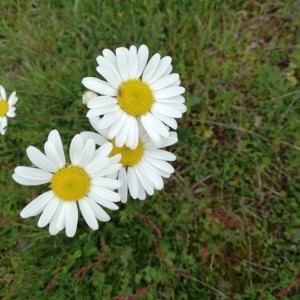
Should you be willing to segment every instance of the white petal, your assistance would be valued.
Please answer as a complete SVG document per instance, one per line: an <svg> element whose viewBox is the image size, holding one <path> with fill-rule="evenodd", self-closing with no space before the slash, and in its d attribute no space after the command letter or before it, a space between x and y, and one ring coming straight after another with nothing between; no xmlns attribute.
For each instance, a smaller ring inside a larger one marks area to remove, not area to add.
<svg viewBox="0 0 300 300"><path fill-rule="evenodd" d="M29 167L23 166L19 166L15 168L15 173L21 177L22 177L25 179L29 179L40 183L38 184L43 184L51 181L53 174L43 170L36 168Z"/></svg>
<svg viewBox="0 0 300 300"><path fill-rule="evenodd" d="M8 111L6 114L6 116L10 118L14 118L16 116L15 112Z"/></svg>
<svg viewBox="0 0 300 300"><path fill-rule="evenodd" d="M103 187L99 187L98 185L93 185L90 190L90 192L94 194L97 198L104 199L106 199L113 202L118 202L120 201L120 197L119 194L108 189ZM94 200L96 201L95 198Z"/></svg>
<svg viewBox="0 0 300 300"><path fill-rule="evenodd" d="M114 172L116 173L112 173L107 176L107 178L111 179L116 180L119 172Z"/></svg>
<svg viewBox="0 0 300 300"><path fill-rule="evenodd" d="M167 162L163 160L147 157L146 159L145 157L142 159L145 159L152 165L156 168L168 173L170 173L170 174L174 172L174 169L172 165Z"/></svg>
<svg viewBox="0 0 300 300"><path fill-rule="evenodd" d="M83 141L82 137L78 134L72 139L69 151L71 161L73 165L77 165L80 162L82 154L83 145Z"/></svg>
<svg viewBox="0 0 300 300"><path fill-rule="evenodd" d="M141 185L139 181L138 180L139 187L140 185L139 190L138 199L143 200L147 199L146 198L146 194L145 191Z"/></svg>
<svg viewBox="0 0 300 300"><path fill-rule="evenodd" d="M171 57L167 56L163 58L159 61L159 62L157 67L155 71L150 78L147 79L147 82L150 84L154 82L160 78L162 77L162 76L168 68L171 63L172 59Z"/></svg>
<svg viewBox="0 0 300 300"><path fill-rule="evenodd" d="M85 220L89 227L93 229L93 230L97 230L99 227L96 217L90 206L86 200L86 198L83 199L79 201L78 202L80 209L81 212Z"/></svg>
<svg viewBox="0 0 300 300"><path fill-rule="evenodd" d="M48 203L54 196L53 192L52 191L48 191L40 195L32 201L26 206L23 209L20 214L20 215L22 218L26 218L30 217L35 216L42 212L45 207Z"/></svg>
<svg viewBox="0 0 300 300"><path fill-rule="evenodd" d="M155 129L152 125L152 122L145 116L141 116L141 121L144 128L148 134L151 138L153 140L156 142L159 142L161 138L160 134L157 132L156 127Z"/></svg>
<svg viewBox="0 0 300 300"><path fill-rule="evenodd" d="M39 168L50 172L55 172L58 170L58 166L54 163L45 155L39 150L36 148L32 146L29 146L26 151L28 157L33 164Z"/></svg>
<svg viewBox="0 0 300 300"><path fill-rule="evenodd" d="M112 149L112 144L107 142L107 143L98 148L95 152L94 158L91 160L89 164L85 166L85 168L88 172L89 173L93 173L106 167L106 166L111 164L111 162L109 158L109 155Z"/></svg>
<svg viewBox="0 0 300 300"><path fill-rule="evenodd" d="M156 111L161 114L166 116L176 118L180 118L182 117L182 113L179 111L173 108L172 105L164 104L156 102L152 105L151 111Z"/></svg>
<svg viewBox="0 0 300 300"><path fill-rule="evenodd" d="M103 57L103 61L107 62L105 63L102 62L101 66L97 67L96 69L98 73L102 75L113 88L118 89L119 86L121 82L121 79L118 72L111 66L109 66L109 63Z"/></svg>
<svg viewBox="0 0 300 300"><path fill-rule="evenodd" d="M143 73L142 78L143 81L148 82L157 69L160 59L160 54L156 53L150 60L147 65Z"/></svg>
<svg viewBox="0 0 300 300"><path fill-rule="evenodd" d="M82 84L88 89L100 94L108 96L116 96L117 94L117 90L111 86L106 82L94 77L86 77L82 80Z"/></svg>
<svg viewBox="0 0 300 300"><path fill-rule="evenodd" d="M9 112L15 112L16 110L16 108L14 107L9 107Z"/></svg>
<svg viewBox="0 0 300 300"><path fill-rule="evenodd" d="M84 167L85 166L90 163L90 162L94 156L95 152L95 144L94 140L90 139L85 143L83 150L82 151L82 152L80 160L78 162L78 166Z"/></svg>
<svg viewBox="0 0 300 300"><path fill-rule="evenodd" d="M108 134L109 139L111 139L115 138L117 134L121 131L122 134L123 128L123 127L128 118L127 115L128 114L123 113L121 116L121 118L115 121L115 122L110 128Z"/></svg>
<svg viewBox="0 0 300 300"><path fill-rule="evenodd" d="M63 203L62 204L59 208L60 210L57 218L56 227L57 230L60 231L64 229L66 225L66 216L68 204L66 201L59 201Z"/></svg>
<svg viewBox="0 0 300 300"><path fill-rule="evenodd" d="M138 126L137 119L131 116L127 118L127 122L129 127L128 129L126 141L125 142L126 146L132 149L136 149L136 148L138 145L138 136L139 130Z"/></svg>
<svg viewBox="0 0 300 300"><path fill-rule="evenodd" d="M149 52L148 47L144 45L141 45L138 50L138 66L137 77L139 78L142 74L143 73L148 60Z"/></svg>
<svg viewBox="0 0 300 300"><path fill-rule="evenodd" d="M137 78L138 64L137 48L135 46L131 46L129 50L129 78Z"/></svg>
<svg viewBox="0 0 300 300"><path fill-rule="evenodd" d="M100 205L104 207L108 208L112 210L118 210L119 208L115 203L104 198L98 196L98 195L91 192L90 192L88 196L91 199Z"/></svg>
<svg viewBox="0 0 300 300"><path fill-rule="evenodd" d="M136 172L137 177L143 187L147 193L147 194L152 195L154 194L154 190L152 182L151 183L146 175L145 177L143 170L141 169L139 164L137 164L134 168Z"/></svg>
<svg viewBox="0 0 300 300"><path fill-rule="evenodd" d="M149 144L151 146L155 145L155 148L157 148L156 144L157 146L157 144L153 142L153 141L145 129L143 127L143 132L144 130L143 134L141 131L140 136L140 137L143 143L145 149L149 149L147 148L149 147L145 146Z"/></svg>
<svg viewBox="0 0 300 300"><path fill-rule="evenodd" d="M24 178L15 173L12 176L13 179L18 183L22 185L29 186L36 186L41 184L40 181L37 181L32 179Z"/></svg>
<svg viewBox="0 0 300 300"><path fill-rule="evenodd" d="M155 99L161 99L174 97L179 95L185 92L185 89L183 87L179 86L174 86L176 87L170 87L160 90L154 92L154 95Z"/></svg>
<svg viewBox="0 0 300 300"><path fill-rule="evenodd" d="M172 65L169 65L169 66L166 70L164 74L163 73L162 77L166 76L170 74L173 68Z"/></svg>
<svg viewBox="0 0 300 300"><path fill-rule="evenodd" d="M169 133L169 129L156 117L150 112L143 116L148 119L148 120L151 124L152 128L154 128L159 134L165 138L168 137Z"/></svg>
<svg viewBox="0 0 300 300"><path fill-rule="evenodd" d="M49 229L49 233L52 235L56 235L60 230L57 229L57 224L58 218L64 203L61 201L60 201L55 213L50 222Z"/></svg>
<svg viewBox="0 0 300 300"><path fill-rule="evenodd" d="M138 183L136 175L135 170L134 168L129 167L127 171L128 177L128 188L131 195L133 199L136 199L138 196Z"/></svg>
<svg viewBox="0 0 300 300"><path fill-rule="evenodd" d="M95 153L95 157L98 159L103 158L101 159L105 158L108 158L111 151L113 147L111 143L109 142L106 143L97 149Z"/></svg>
<svg viewBox="0 0 300 300"><path fill-rule="evenodd" d="M66 214L66 235L69 237L73 237L75 234L77 229L78 217L78 212L77 205L75 201L74 201L67 203Z"/></svg>
<svg viewBox="0 0 300 300"><path fill-rule="evenodd" d="M112 164L116 164L120 163L120 162L122 155L119 153L115 155L109 159L109 163Z"/></svg>
<svg viewBox="0 0 300 300"><path fill-rule="evenodd" d="M175 130L176 130L178 126L177 122L173 117L169 117L161 114L154 109L151 109L151 112L154 116L167 125L171 128Z"/></svg>
<svg viewBox="0 0 300 300"><path fill-rule="evenodd" d="M118 67L122 80L127 80L129 75L128 73L129 69L128 62L128 56L129 52L127 48L121 47L120 47L116 49L116 54Z"/></svg>
<svg viewBox="0 0 300 300"><path fill-rule="evenodd" d="M105 129L111 127L122 115L123 113L120 109L114 112L110 113L109 113L105 115L104 116L101 120L98 125L99 130Z"/></svg>
<svg viewBox="0 0 300 300"><path fill-rule="evenodd" d="M91 183L96 185L99 186L110 189L116 189L120 187L121 186L121 182L120 181L109 178L94 178Z"/></svg>
<svg viewBox="0 0 300 300"><path fill-rule="evenodd" d="M142 160L139 164L139 166L141 170L145 176L146 177L147 177L150 182L154 185L155 189L160 190L164 187L164 184L161 176L159 175L151 169L146 167L143 163L143 161Z"/></svg>
<svg viewBox="0 0 300 300"><path fill-rule="evenodd" d="M14 106L17 102L18 101L18 97L16 97L16 93L14 90L9 97L8 100L8 102L10 107Z"/></svg>
<svg viewBox="0 0 300 300"><path fill-rule="evenodd" d="M172 98L157 99L156 101L157 103L168 104L172 105L175 104L184 104L185 102L185 98L183 96L179 95L180 96L170 97Z"/></svg>
<svg viewBox="0 0 300 300"><path fill-rule="evenodd" d="M48 140L53 144L60 159L61 163L60 168L64 167L66 163L64 151L62 141L59 133L57 130L53 130L49 133L48 138Z"/></svg>
<svg viewBox="0 0 300 300"><path fill-rule="evenodd" d="M92 178L95 178L99 172L106 168L109 164L110 166L110 162L108 158L106 159L102 159L100 160L96 158L94 158L89 164L84 167L84 169L88 175L89 174Z"/></svg>
<svg viewBox="0 0 300 300"><path fill-rule="evenodd" d="M180 112L181 113L187 112L186 111L187 109L185 104L179 103L172 103L171 106L172 104L172 108ZM165 104L164 102L163 104Z"/></svg>
<svg viewBox="0 0 300 300"><path fill-rule="evenodd" d="M114 105L112 106L108 106L100 108L91 108L86 115L88 118L92 118L94 117L103 115L115 112L120 110L120 107L118 105Z"/></svg>
<svg viewBox="0 0 300 300"><path fill-rule="evenodd" d="M136 172L136 168L135 167L131 167L134 174L135 174L136 180L136 187L138 192L137 196L138 197L133 199L136 199L145 200L146 196L146 194L145 190L138 177ZM128 180L128 186L129 184L129 178Z"/></svg>
<svg viewBox="0 0 300 300"><path fill-rule="evenodd" d="M6 92L3 86L1 84L0 86L0 95L2 100L7 100L6 96Z"/></svg>
<svg viewBox="0 0 300 300"><path fill-rule="evenodd" d="M2 134L5 134L7 127L7 118L5 115L2 119L2 121L0 121L1 128Z"/></svg>
<svg viewBox="0 0 300 300"><path fill-rule="evenodd" d="M94 129L95 131L99 132L99 130L98 125L101 120L101 118L99 117L95 117L93 118L89 118L89 121L91 125Z"/></svg>
<svg viewBox="0 0 300 300"><path fill-rule="evenodd" d="M63 161L58 153L54 145L50 141L46 141L45 145L44 146L44 150L47 157L56 165L57 169L62 168L65 166L65 159L63 156Z"/></svg>
<svg viewBox="0 0 300 300"><path fill-rule="evenodd" d="M107 143L107 141L103 136L98 133L93 132L89 131L83 131L85 132L81 132L80 134L84 140L84 144L85 143L90 139L93 140L96 144L100 146L106 143Z"/></svg>
<svg viewBox="0 0 300 300"><path fill-rule="evenodd" d="M160 148L163 148L174 144L178 142L178 138L177 133L172 131L166 139L162 139L161 143L159 145Z"/></svg>
<svg viewBox="0 0 300 300"><path fill-rule="evenodd" d="M108 63L111 63L114 68L117 69L117 60L115 55L112 51L108 49L104 49L102 52L104 58L110 62ZM97 57L97 61L98 63L98 59Z"/></svg>
<svg viewBox="0 0 300 300"><path fill-rule="evenodd" d="M139 119L133 118L132 117L132 121L134 125L132 127L132 139L131 148L129 145L129 148L134 149L138 146L139 138L141 132L145 131L141 123L140 117Z"/></svg>
<svg viewBox="0 0 300 300"><path fill-rule="evenodd" d="M128 178L127 175L126 170L127 169L123 168L119 171L118 176L118 178L122 183L121 187L118 190L120 197L120 199L122 203L126 203L127 202L128 192L128 185L127 187L128 180L127 182Z"/></svg>
<svg viewBox="0 0 300 300"><path fill-rule="evenodd" d="M150 84L151 89L154 91L160 90L165 88L171 85L179 79L179 75L177 73L173 73L173 74L168 75L161 78L160 78L154 82Z"/></svg>
<svg viewBox="0 0 300 300"><path fill-rule="evenodd" d="M94 98L88 102L87 107L90 108L100 108L114 106L117 102L116 98L108 96L99 96L95 98Z"/></svg>
<svg viewBox="0 0 300 300"><path fill-rule="evenodd" d="M131 122L131 117L127 117L124 123L124 125L120 131L116 136L115 141L116 146L120 148L124 146L125 142L128 140L128 136L131 135L131 126L130 128Z"/></svg>
<svg viewBox="0 0 300 300"><path fill-rule="evenodd" d="M172 153L164 150L157 149L151 150L147 150L147 148L144 152L144 156L146 156L157 159L161 160L170 161L174 161L176 160L176 156Z"/></svg>
<svg viewBox="0 0 300 300"><path fill-rule="evenodd" d="M109 215L107 214L103 208L91 199L89 198L88 198L84 201L88 201L87 202L91 208L94 214L97 219L103 222L106 222L110 220L111 219Z"/></svg>
<svg viewBox="0 0 300 300"><path fill-rule="evenodd" d="M172 85L173 86L179 86L181 83L180 79L176 80ZM171 87L170 85L169 87Z"/></svg>
<svg viewBox="0 0 300 300"><path fill-rule="evenodd" d="M97 177L103 176L107 176L118 171L122 168L122 165L120 164L115 164L113 165L108 166L104 169L102 169L94 174L96 175L94 176L99 176Z"/></svg>
<svg viewBox="0 0 300 300"><path fill-rule="evenodd" d="M172 172L168 172L159 168L154 164L153 165L153 161L151 161L151 158L144 156L143 159L143 164L146 170L150 169L154 172L161 176L161 177L168 178L170 177Z"/></svg>
<svg viewBox="0 0 300 300"><path fill-rule="evenodd" d="M39 219L38 223L38 227L43 227L47 225L48 225L55 213L57 208L58 208L60 201L55 197L53 197L48 203L45 208L42 214Z"/></svg>

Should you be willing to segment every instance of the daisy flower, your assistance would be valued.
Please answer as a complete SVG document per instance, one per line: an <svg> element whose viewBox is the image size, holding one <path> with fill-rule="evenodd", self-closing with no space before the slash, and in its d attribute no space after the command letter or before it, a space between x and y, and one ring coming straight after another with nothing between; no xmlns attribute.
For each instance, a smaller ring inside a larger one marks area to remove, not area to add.
<svg viewBox="0 0 300 300"><path fill-rule="evenodd" d="M84 141L80 135L76 135L72 140L69 151L71 163L67 165L60 135L57 130L52 130L44 146L45 154L33 146L27 147L27 155L30 160L36 167L30 167L20 166L16 167L12 178L19 184L33 186L50 183L50 190L42 194L36 198L23 209L20 214L22 218L27 218L42 213L38 222L38 227L43 227L49 224L49 230L50 234L54 235L65 228L67 237L72 237L76 234L78 219L78 206L88 226L94 230L99 228L97 219L104 222L111 220L109 216L101 206L114 210L118 210L118 206L114 203L120 201L120 195L112 190L119 188L121 184L119 180L108 178L106 176L116 172L121 168L120 162L120 155L109 157L113 147L111 143L107 143L102 147L95 149L95 142L92 140Z"/></svg>
<svg viewBox="0 0 300 300"><path fill-rule="evenodd" d="M8 117L13 118L15 117L15 112L16 108L13 106L17 103L18 99L15 91L11 93L7 101L6 92L3 86L1 84L0 87L0 135L4 135L6 133L7 125L7 119Z"/></svg>
<svg viewBox="0 0 300 300"><path fill-rule="evenodd" d="M139 136L139 128L138 123L141 123L143 128L154 142L160 142L163 138L167 138L169 134L169 127L173 129L177 129L177 123L175 118L181 118L183 113L186 111L185 100L182 95L185 90L180 84L179 75L176 73L172 73L171 57L167 56L162 58L157 52L148 62L149 51L146 45L142 45L137 49L134 45L128 49L123 47L117 48L115 55L110 49L104 49L101 55L97 57L97 62L99 66L96 69L105 80L92 77L86 77L82 80L82 84L88 89L102 95L90 101L87 105L89 109L87 117L103 116L99 122L98 127L102 130L107 128L109 139L114 139L117 147L122 147L125 145L133 150L138 146Z"/></svg>
<svg viewBox="0 0 300 300"><path fill-rule="evenodd" d="M110 153L110 157L121 153L122 157L120 163L122 164L122 168L114 174L112 174L112 178L117 178L122 181L122 185L118 190L123 203L127 203L128 191L133 199L145 200L147 194L149 195L153 195L155 190L161 190L164 186L163 178L169 178L174 171L174 169L168 161L173 161L177 158L175 155L165 150L161 149L162 148L175 144L178 140L176 132L170 132L167 138L163 139L157 144L153 142L147 133L143 128L139 128L139 134L138 145L135 149L131 149L125 145L122 147L118 147L115 142L115 140L111 140L113 147ZM99 122L99 117L90 118L90 122L93 127L98 133L92 132L82 132L81 134L84 138L84 140L93 139L96 143L102 147L106 145L109 141L107 130L100 130L98 126Z"/></svg>

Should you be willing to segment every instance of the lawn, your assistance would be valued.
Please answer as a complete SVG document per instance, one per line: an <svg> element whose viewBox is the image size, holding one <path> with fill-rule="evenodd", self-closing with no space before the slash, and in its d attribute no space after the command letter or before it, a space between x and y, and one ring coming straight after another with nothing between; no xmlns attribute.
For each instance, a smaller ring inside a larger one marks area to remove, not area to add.
<svg viewBox="0 0 300 300"><path fill-rule="evenodd" d="M120 1L116 0L34 1L2 0L0 6L0 83L9 93L15 89L19 98L16 117L9 120L7 134L0 137L0 298L5 299L160 299L299 299L300 287L300 45L300 0L236 0ZM73 136L82 131L92 129L86 117L87 109L81 99L85 89L81 83L82 77L96 76L96 58L103 49L146 44L152 54L158 53L172 56L174 71L180 75L188 110L178 122L178 143L168 148L178 157L174 163L175 173L165 181L165 188L143 201L130 199L109 215L113 218L95 231L91 230L81 217L75 238L67 238L63 232L55 236L50 236L47 228L37 228L37 217L22 219L19 215L24 206L45 190L46 186L25 187L13 182L12 177L15 166L30 165L25 149L30 145L42 148L51 129L58 129L65 144L69 144Z"/></svg>

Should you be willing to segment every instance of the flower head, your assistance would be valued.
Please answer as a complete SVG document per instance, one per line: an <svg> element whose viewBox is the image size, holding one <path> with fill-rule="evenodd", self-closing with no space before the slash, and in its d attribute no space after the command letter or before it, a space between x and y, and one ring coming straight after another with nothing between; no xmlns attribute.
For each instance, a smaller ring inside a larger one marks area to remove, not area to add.
<svg viewBox="0 0 300 300"><path fill-rule="evenodd" d="M104 222L110 220L109 216L101 206L114 210L119 208L114 202L120 201L119 194L113 191L121 186L120 181L115 179L107 178L107 175L113 174L121 168L120 162L120 154L110 158L109 155L113 147L111 143L107 143L102 147L95 149L95 142L91 140L84 141L81 135L76 135L72 140L69 151L71 163L67 165L60 135L57 130L52 130L44 146L45 154L33 146L27 147L27 155L30 160L36 167L30 167L20 166L16 167L13 175L13 179L20 184L32 186L48 183L50 186L50 190L37 197L22 210L21 217L26 218L42 213L38 222L38 226L41 227L47 226L50 222L49 230L50 234L54 235L65 228L66 234L69 237L74 236L77 229L78 217L78 206L85 220L89 227L95 230L99 227L97 219Z"/></svg>
<svg viewBox="0 0 300 300"><path fill-rule="evenodd" d="M152 196L155 190L161 190L164 186L163 178L169 178L174 171L174 169L168 161L174 161L177 157L173 154L161 148L163 148L175 144L178 140L176 132L170 132L167 138L163 139L158 144L154 143L142 127L139 128L139 132L138 145L135 149L131 149L125 145L121 147L117 147L115 140L109 140L107 130L100 130L98 126L100 119L98 116L90 119L91 124L98 133L92 132L82 132L81 134L85 140L92 139L94 140L96 144L104 146L106 143L111 142L113 147L109 155L113 156L118 154L122 155L120 163L122 164L122 168L114 174L112 174L112 178L117 178L123 181L122 186L118 189L123 203L127 202L128 191L133 199L145 200L147 194Z"/></svg>
<svg viewBox="0 0 300 300"><path fill-rule="evenodd" d="M7 101L6 92L2 85L0 85L0 135L4 135L6 133L7 127L7 118L14 118L15 116L15 111L16 109L14 105L17 103L18 99L15 91L11 93Z"/></svg>
<svg viewBox="0 0 300 300"><path fill-rule="evenodd" d="M114 139L117 147L122 147L125 145L133 150L137 147L139 139L139 123L153 141L159 143L163 138L167 138L169 134L169 130L168 126L173 129L177 129L177 123L175 119L182 117L182 113L186 112L185 99L181 95L186 90L180 84L179 75L172 72L171 57L167 56L162 58L157 52L148 62L149 52L147 46L143 45L138 49L132 45L129 49L122 47L116 49L116 54L107 49L103 50L102 55L97 57L98 66L97 70L106 81L91 77L87 77L82 80L83 85L87 88L101 95L88 102L89 111L87 117L103 116L98 126L100 130L107 129L109 139Z"/></svg>

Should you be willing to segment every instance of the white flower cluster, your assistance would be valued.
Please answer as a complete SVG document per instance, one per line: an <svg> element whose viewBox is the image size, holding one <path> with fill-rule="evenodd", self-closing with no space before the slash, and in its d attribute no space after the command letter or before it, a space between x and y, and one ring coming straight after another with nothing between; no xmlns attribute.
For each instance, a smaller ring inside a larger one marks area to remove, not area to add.
<svg viewBox="0 0 300 300"><path fill-rule="evenodd" d="M95 131L86 131L76 135L72 140L69 149L70 163L66 159L61 138L57 130L51 130L42 152L33 146L27 147L27 155L34 167L17 166L12 179L23 185L32 185L49 184L49 190L36 198L22 210L21 217L25 218L41 214L38 223L39 228L49 225L49 232L53 235L65 229L66 235L70 238L76 234L78 219L78 207L89 227L95 230L99 228L98 221L106 222L111 218L103 208L114 210L119 208L115 203L120 201L126 203L129 195L134 199L146 200L147 195L153 195L155 190L161 190L164 186L163 178L169 178L175 170L169 162L176 159L174 154L164 149L178 141L176 130L177 126L176 118L181 118L186 109L183 94L185 90L180 84L179 75L172 72L171 57L162 57L157 53L149 59L149 49L144 44L137 49L135 46L117 48L115 53L107 49L103 50L101 55L97 57L97 70L103 78L86 77L81 81L89 91L85 92L82 99L89 109L87 116ZM10 117L14 116L14 105L17 99L13 93L8 102L8 108L2 108L0 100L0 131L6 126L1 113L5 111L6 116ZM1 86L1 100L6 101L5 92Z"/></svg>

